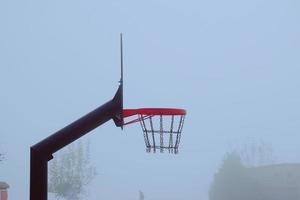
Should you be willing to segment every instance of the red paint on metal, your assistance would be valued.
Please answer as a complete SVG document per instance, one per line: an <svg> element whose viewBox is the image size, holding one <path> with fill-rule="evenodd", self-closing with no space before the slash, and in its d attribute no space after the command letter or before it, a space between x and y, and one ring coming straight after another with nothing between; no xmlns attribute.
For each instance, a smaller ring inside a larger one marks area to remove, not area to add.
<svg viewBox="0 0 300 200"><path fill-rule="evenodd" d="M168 115L173 116L181 116L186 115L186 111L185 109L173 108L140 108L136 109L123 109L123 118L130 117L136 115L141 115L137 118L127 122L123 122L123 125L126 125L138 122L149 117L160 115L164 116Z"/></svg>
<svg viewBox="0 0 300 200"><path fill-rule="evenodd" d="M0 195L1 195L0 200L8 200L8 195L6 190L2 190L4 191L0 191L1 194Z"/></svg>
<svg viewBox="0 0 300 200"><path fill-rule="evenodd" d="M185 109L173 108L140 108L136 109L123 109L123 116L125 117L129 117L131 116L140 114L141 115L186 115L186 111Z"/></svg>

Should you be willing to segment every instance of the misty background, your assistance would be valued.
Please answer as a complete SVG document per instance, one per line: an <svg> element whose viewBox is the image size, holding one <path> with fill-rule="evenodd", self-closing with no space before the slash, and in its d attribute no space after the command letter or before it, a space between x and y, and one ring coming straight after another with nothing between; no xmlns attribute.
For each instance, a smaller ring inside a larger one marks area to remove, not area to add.
<svg viewBox="0 0 300 200"><path fill-rule="evenodd" d="M208 1L172 1L168 0L136 1L54 0L50 1L24 0L1 0L0 8L0 152L5 154L5 160L0 163L0 181L5 181L10 185L9 200L29 199L29 150L31 146L112 98L118 86L120 75L119 33L123 32L124 46L124 108L155 107L177 107L187 109L187 114L178 155L146 153L141 129L137 123L129 126L122 131L111 121L96 129L81 139L90 143L91 162L97 169L97 175L89 187L89 199L138 199L139 191L143 191L146 200L181 199L208 200L208 192L214 176L218 170L226 153L239 148L250 142L263 141L273 148L276 163L294 163L300 161L299 131L300 113L299 75L300 71L300 2L296 0Z"/></svg>

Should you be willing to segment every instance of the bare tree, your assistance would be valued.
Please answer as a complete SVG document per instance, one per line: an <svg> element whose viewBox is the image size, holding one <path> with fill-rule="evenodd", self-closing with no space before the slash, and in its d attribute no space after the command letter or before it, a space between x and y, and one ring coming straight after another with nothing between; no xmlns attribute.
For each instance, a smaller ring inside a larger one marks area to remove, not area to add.
<svg viewBox="0 0 300 200"><path fill-rule="evenodd" d="M273 146L269 143L261 139L257 139L249 137L247 138L246 138L241 141L236 141L231 144L228 153L232 153L233 152L237 154L240 158L241 159L241 163L246 167L254 167L263 165L267 165L274 164L276 161L276 157L273 148Z"/></svg>
<svg viewBox="0 0 300 200"><path fill-rule="evenodd" d="M0 162L3 161L4 161L4 157L5 159L4 154L5 153L1 153L0 151Z"/></svg>
<svg viewBox="0 0 300 200"><path fill-rule="evenodd" d="M89 155L89 144L84 145L80 142L70 145L64 150L56 155L54 159L50 162L49 169L49 184L48 191L55 194L57 199L64 198L68 200L79 200L86 189L86 187L92 180L95 176L96 172L95 168L91 165Z"/></svg>
<svg viewBox="0 0 300 200"><path fill-rule="evenodd" d="M275 160L276 160L275 157L273 149L271 145L267 143L262 140L257 141L255 140L251 140L246 143L239 149L235 150L235 151L239 156L241 160L241 161L245 166L252 167L261 165L274 164Z"/></svg>

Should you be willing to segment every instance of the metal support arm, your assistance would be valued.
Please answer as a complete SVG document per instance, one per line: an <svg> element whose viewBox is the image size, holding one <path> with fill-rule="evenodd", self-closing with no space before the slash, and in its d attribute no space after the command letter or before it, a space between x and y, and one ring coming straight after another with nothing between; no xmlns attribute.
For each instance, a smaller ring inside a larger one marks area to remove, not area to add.
<svg viewBox="0 0 300 200"><path fill-rule="evenodd" d="M47 200L48 188L47 184L48 180L47 175L48 177L47 165L48 161L52 159L52 154L69 144L78 139L92 130L113 118L117 116L122 115L122 85L120 85L118 89L114 98L106 103L60 130L36 144L31 147L30 152L30 200Z"/></svg>

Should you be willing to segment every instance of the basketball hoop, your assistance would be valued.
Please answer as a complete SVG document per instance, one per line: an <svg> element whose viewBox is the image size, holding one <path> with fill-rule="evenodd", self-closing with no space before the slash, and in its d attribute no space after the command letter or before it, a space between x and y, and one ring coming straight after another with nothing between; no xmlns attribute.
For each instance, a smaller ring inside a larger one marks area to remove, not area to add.
<svg viewBox="0 0 300 200"><path fill-rule="evenodd" d="M184 109L168 108L152 108L130 109L123 109L123 61L122 38L122 34L120 35L121 69L121 76L118 89L112 99L63 128L37 143L30 148L30 200L47 200L47 185L48 161L53 158L53 154L62 148L83 136L92 130L112 119L117 127L123 128L123 126L137 122L139 122L142 128L144 138L147 152L151 152L151 148L155 153L158 148L162 153L166 149L171 153L177 154L186 112ZM124 118L135 116L137 114L137 118L124 123ZM164 140L167 140L166 144Z"/></svg>
<svg viewBox="0 0 300 200"><path fill-rule="evenodd" d="M137 115L137 118L131 120L127 122L123 122L123 125L127 125L138 122L140 123L142 129L147 152L151 152L152 149L154 154L158 148L162 154L166 148L169 153L173 153L177 154L181 136L183 126L186 113L186 110L182 109L172 108L140 108L138 109L123 109L123 118L128 118Z"/></svg>

